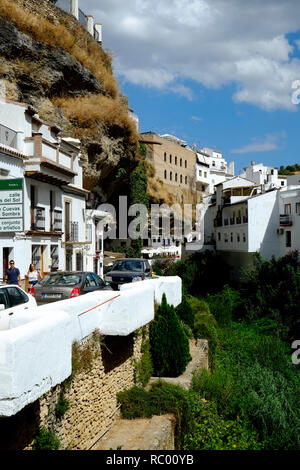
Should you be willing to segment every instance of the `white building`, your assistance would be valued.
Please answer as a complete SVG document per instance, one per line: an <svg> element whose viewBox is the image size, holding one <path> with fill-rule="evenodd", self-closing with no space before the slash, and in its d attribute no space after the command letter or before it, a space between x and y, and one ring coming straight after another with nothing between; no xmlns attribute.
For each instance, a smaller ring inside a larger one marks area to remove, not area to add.
<svg viewBox="0 0 300 470"><path fill-rule="evenodd" d="M291 251L297 250L300 254L300 174L296 174L287 177L287 187L285 191L280 191L279 206L279 222L277 230L277 233L279 241L279 248L280 256L284 256Z"/></svg>
<svg viewBox="0 0 300 470"><path fill-rule="evenodd" d="M93 226L89 232L86 228L86 198L89 192L82 187L82 163L80 151L80 141L69 138L60 138L60 130L55 126L51 126L41 121L33 108L25 104L8 101L0 105L0 279L8 266L9 259L14 259L22 277L27 273L29 265L32 261L44 273L57 269L78 270L93 270L96 253L96 238L92 236L97 218L92 220ZM95 256L87 256L88 252Z"/></svg>
<svg viewBox="0 0 300 470"><path fill-rule="evenodd" d="M252 263L254 253L259 252L264 259L277 258L297 249L300 253L300 174L287 177L287 186L281 184L279 177L279 185L270 187L271 180L264 184L260 184L260 179L254 182L238 176L217 185L215 194L203 199L203 206L204 242L209 246L213 240L217 252L222 254L225 261L232 267L233 277L238 277L240 269ZM270 175L277 177L276 173Z"/></svg>
<svg viewBox="0 0 300 470"><path fill-rule="evenodd" d="M257 164L252 160L250 165L242 170L244 170L240 175L240 176L252 181L257 184L261 184L265 185L265 189L271 189L275 187L280 188L285 188L287 184L286 177L281 177L283 176L278 175L278 169L274 167L269 166L265 166L265 165L261 163Z"/></svg>
<svg viewBox="0 0 300 470"><path fill-rule="evenodd" d="M204 148L197 152L196 178L197 189L207 194L211 194L214 193L214 187L218 184L233 176L234 174L234 162L227 164L227 163L221 152L208 148Z"/></svg>

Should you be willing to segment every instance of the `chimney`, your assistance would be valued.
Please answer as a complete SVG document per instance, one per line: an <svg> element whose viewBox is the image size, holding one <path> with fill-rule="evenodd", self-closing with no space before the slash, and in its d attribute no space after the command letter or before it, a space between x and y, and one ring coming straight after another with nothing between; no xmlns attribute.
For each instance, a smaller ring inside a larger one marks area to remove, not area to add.
<svg viewBox="0 0 300 470"><path fill-rule="evenodd" d="M94 35L94 17L92 15L88 15L86 16L87 20L87 30L93 37Z"/></svg>
<svg viewBox="0 0 300 470"><path fill-rule="evenodd" d="M97 42L101 44L102 44L102 24L98 23L95 23L95 35L94 37Z"/></svg>
<svg viewBox="0 0 300 470"><path fill-rule="evenodd" d="M79 17L79 11L78 0L70 0L70 12L78 21Z"/></svg>

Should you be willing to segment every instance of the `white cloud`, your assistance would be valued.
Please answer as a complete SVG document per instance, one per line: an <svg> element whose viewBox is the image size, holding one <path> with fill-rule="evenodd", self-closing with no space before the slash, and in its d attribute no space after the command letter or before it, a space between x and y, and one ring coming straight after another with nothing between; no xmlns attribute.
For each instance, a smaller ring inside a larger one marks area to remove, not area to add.
<svg viewBox="0 0 300 470"><path fill-rule="evenodd" d="M234 101L249 103L267 110L283 109L292 110L298 109L291 102L291 85L294 80L300 79L300 61L293 57L294 47L287 41L286 34L299 29L300 3L293 0L266 0L262 1L228 0L150 0L103 0L99 3L95 0L86 0L82 7L86 13L93 13L96 21L103 23L103 45L113 51L116 58L114 64L116 72L130 82L176 93L190 100L194 98L191 88L185 85L184 80L192 80L209 88L219 88L227 84L235 83L237 88L233 97ZM300 40L295 44L299 47Z"/></svg>
<svg viewBox="0 0 300 470"><path fill-rule="evenodd" d="M266 135L263 139L253 138L251 143L239 148L233 149L232 148L231 153L240 154L251 153L266 152L275 150L279 148L279 142L278 142L280 138L285 137L286 133L284 131L280 133L270 134Z"/></svg>

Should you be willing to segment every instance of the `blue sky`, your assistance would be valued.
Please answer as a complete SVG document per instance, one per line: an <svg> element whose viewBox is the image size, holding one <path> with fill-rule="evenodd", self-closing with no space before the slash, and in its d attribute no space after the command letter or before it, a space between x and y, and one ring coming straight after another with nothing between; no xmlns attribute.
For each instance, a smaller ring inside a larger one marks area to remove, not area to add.
<svg viewBox="0 0 300 470"><path fill-rule="evenodd" d="M276 166L300 163L299 116L300 104L292 104L292 83L300 79L300 2L296 0L225 0L129 0L125 2L121 0L86 0L82 6L86 14L94 14L95 21L103 24L103 47L112 51L114 70L122 91L129 99L129 105L139 117L141 132L149 131L172 134L200 147L212 147L222 151L228 161L235 160L236 173L253 161Z"/></svg>

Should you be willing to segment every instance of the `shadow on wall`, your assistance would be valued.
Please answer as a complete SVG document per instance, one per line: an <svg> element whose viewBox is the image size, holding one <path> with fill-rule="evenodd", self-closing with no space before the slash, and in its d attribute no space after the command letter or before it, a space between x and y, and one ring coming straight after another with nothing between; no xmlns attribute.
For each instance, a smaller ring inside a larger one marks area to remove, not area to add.
<svg viewBox="0 0 300 470"><path fill-rule="evenodd" d="M39 430L40 412L40 404L38 400L27 406L13 417L8 417L0 418L0 450L18 450L23 449L30 445Z"/></svg>
<svg viewBox="0 0 300 470"><path fill-rule="evenodd" d="M126 336L106 336L104 340L101 344L101 351L105 374L111 371L115 368L119 366L123 363L128 359L133 356L133 351L134 339L133 334Z"/></svg>

